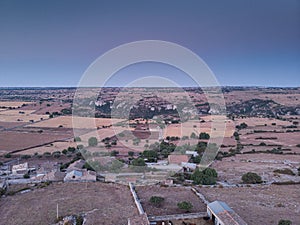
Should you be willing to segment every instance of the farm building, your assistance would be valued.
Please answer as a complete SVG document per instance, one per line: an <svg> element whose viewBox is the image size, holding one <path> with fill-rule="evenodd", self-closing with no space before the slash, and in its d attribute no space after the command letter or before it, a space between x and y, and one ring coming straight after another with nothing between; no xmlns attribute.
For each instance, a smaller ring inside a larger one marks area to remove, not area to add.
<svg viewBox="0 0 300 225"><path fill-rule="evenodd" d="M26 163L14 165L12 167L12 174L15 175L22 175L26 174L29 170L28 164L26 161Z"/></svg>
<svg viewBox="0 0 300 225"><path fill-rule="evenodd" d="M213 221L215 225L247 225L247 223L236 213L224 202L220 201L216 201L209 203L207 206L207 211L208 215Z"/></svg>
<svg viewBox="0 0 300 225"><path fill-rule="evenodd" d="M75 181L96 181L96 173L94 171L82 170L73 170L69 172L68 172L64 178L65 183L66 182Z"/></svg>

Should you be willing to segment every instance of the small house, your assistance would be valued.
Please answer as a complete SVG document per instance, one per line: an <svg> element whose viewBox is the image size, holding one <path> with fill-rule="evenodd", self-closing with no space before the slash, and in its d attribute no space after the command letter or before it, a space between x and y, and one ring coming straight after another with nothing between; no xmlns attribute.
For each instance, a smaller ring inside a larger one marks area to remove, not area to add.
<svg viewBox="0 0 300 225"><path fill-rule="evenodd" d="M220 201L216 201L209 203L207 206L207 213L210 218L214 223L216 225L247 225L247 223L236 213L224 202Z"/></svg>

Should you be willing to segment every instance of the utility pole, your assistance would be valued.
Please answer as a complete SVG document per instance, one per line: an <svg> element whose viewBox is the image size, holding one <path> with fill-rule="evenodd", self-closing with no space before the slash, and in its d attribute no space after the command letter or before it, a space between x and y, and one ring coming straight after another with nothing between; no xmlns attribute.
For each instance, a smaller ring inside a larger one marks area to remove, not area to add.
<svg viewBox="0 0 300 225"><path fill-rule="evenodd" d="M56 209L57 213L57 220L59 216L58 213L58 202L57 205L57 211Z"/></svg>

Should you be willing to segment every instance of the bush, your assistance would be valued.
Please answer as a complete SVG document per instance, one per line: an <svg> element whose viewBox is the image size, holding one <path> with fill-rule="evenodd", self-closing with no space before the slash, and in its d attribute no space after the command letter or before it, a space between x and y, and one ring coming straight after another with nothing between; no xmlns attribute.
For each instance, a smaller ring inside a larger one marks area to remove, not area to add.
<svg viewBox="0 0 300 225"><path fill-rule="evenodd" d="M21 159L28 159L32 157L29 155L23 155L22 154Z"/></svg>
<svg viewBox="0 0 300 225"><path fill-rule="evenodd" d="M190 136L191 139L196 139L197 137L195 133L193 131Z"/></svg>
<svg viewBox="0 0 300 225"><path fill-rule="evenodd" d="M156 207L160 207L164 201L164 198L159 196L152 196L150 199L150 203L152 204Z"/></svg>
<svg viewBox="0 0 300 225"><path fill-rule="evenodd" d="M244 129L248 127L248 125L244 122L239 125L235 127L238 129Z"/></svg>
<svg viewBox="0 0 300 225"><path fill-rule="evenodd" d="M11 154L8 153L3 156L6 158L11 158Z"/></svg>
<svg viewBox="0 0 300 225"><path fill-rule="evenodd" d="M88 139L88 145L91 146L97 146L98 145L98 141L96 137L92 137Z"/></svg>
<svg viewBox="0 0 300 225"><path fill-rule="evenodd" d="M114 150L109 154L112 156L116 156L120 153L118 151Z"/></svg>
<svg viewBox="0 0 300 225"><path fill-rule="evenodd" d="M183 201L181 202L180 202L177 204L178 208L183 210L187 212L191 212L190 211L193 207L193 205L189 202Z"/></svg>
<svg viewBox="0 0 300 225"><path fill-rule="evenodd" d="M63 149L65 150L62 150L62 152L65 156L68 152L67 149Z"/></svg>
<svg viewBox="0 0 300 225"><path fill-rule="evenodd" d="M77 216L77 214L75 217L76 221L76 225L82 225L84 221L83 217L81 215Z"/></svg>
<svg viewBox="0 0 300 225"><path fill-rule="evenodd" d="M289 220L287 220L281 219L278 223L278 225L290 225L293 223Z"/></svg>
<svg viewBox="0 0 300 225"><path fill-rule="evenodd" d="M283 174L294 176L295 175L293 171L292 170L288 168L283 168L285 169L277 169L272 172Z"/></svg>
<svg viewBox="0 0 300 225"><path fill-rule="evenodd" d="M30 178L29 173L28 175L27 173L23 175L24 180L25 179L29 179Z"/></svg>
<svg viewBox="0 0 300 225"><path fill-rule="evenodd" d="M250 184L255 184L262 183L262 179L258 174L251 172L249 172L245 174L242 177L242 179L243 183Z"/></svg>
<svg viewBox="0 0 300 225"><path fill-rule="evenodd" d="M76 142L80 142L81 140L81 138L79 137L75 137L74 140Z"/></svg>

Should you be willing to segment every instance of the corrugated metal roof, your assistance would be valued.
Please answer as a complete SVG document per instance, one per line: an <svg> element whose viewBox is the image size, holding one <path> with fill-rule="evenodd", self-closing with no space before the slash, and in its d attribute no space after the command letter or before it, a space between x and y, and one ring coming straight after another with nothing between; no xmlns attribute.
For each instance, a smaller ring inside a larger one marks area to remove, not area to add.
<svg viewBox="0 0 300 225"><path fill-rule="evenodd" d="M82 171L74 170L73 173L75 176L81 177L83 175Z"/></svg>
<svg viewBox="0 0 300 225"><path fill-rule="evenodd" d="M208 207L216 214L217 214L221 212L228 211L233 211L225 202L219 201L215 201L213 202L208 204Z"/></svg>

